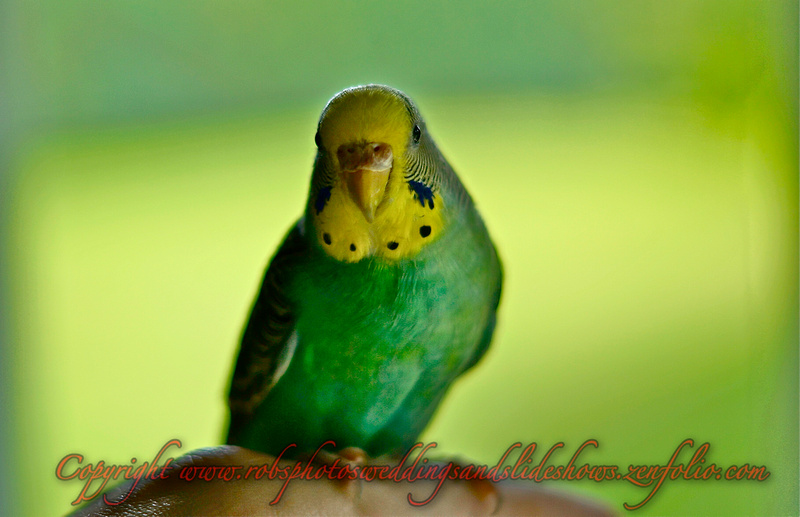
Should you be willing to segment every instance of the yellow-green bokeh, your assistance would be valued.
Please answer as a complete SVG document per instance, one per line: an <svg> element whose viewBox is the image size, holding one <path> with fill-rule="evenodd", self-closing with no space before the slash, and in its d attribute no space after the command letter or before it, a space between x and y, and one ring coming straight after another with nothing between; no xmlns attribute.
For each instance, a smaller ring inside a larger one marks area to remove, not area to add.
<svg viewBox="0 0 800 517"><path fill-rule="evenodd" d="M67 513L81 485L55 480L54 467L64 455L78 451L92 462L127 463L131 457L149 459L169 438L183 439L183 451L219 443L225 416L224 393L239 333L267 260L302 209L314 150L314 124L326 98L345 86L371 80L390 82L416 98L434 135L478 203L505 263L506 281L495 344L481 365L456 385L423 439L438 441L440 450L480 463L494 463L511 443L567 444L557 463L591 437L601 444L582 459L595 464L664 464L682 439L710 442L709 463L766 465L772 474L766 482L668 482L638 515L787 515L796 512L798 475L797 378L797 8L790 2L770 2L625 2L504 4L495 12L476 4L453 16L445 5L416 6L415 17L352 34L351 25L408 14L408 8L323 4L313 8L269 8L252 3L250 13L211 3L105 7L94 22L87 4L61 8L62 18L11 1L18 48L4 51L27 78L7 80L16 101L5 142L9 180L3 203L9 344L2 353L7 360L13 460L5 469L17 484L18 511L31 515ZM617 508L641 501L648 492L621 481L548 485L590 494ZM99 27L100 21L129 30L114 38L107 30L82 36L74 31Z"/></svg>

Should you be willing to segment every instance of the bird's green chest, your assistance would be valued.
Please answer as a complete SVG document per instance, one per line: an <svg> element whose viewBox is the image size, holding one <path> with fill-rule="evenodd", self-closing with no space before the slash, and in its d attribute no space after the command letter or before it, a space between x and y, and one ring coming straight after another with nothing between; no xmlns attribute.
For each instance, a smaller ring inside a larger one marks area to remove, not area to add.
<svg viewBox="0 0 800 517"><path fill-rule="evenodd" d="M438 260L388 263L378 260L366 260L353 264L344 264L327 258L298 265L304 273L296 276L289 294L297 301L296 329L298 345L285 383L301 391L311 410L317 412L335 412L364 427L384 425L408 395L423 382L430 384L432 397L455 377L473 352L487 318L486 289L476 284L440 256Z"/></svg>
<svg viewBox="0 0 800 517"><path fill-rule="evenodd" d="M362 381L370 381L369 376L380 375L394 362L413 364L425 362L439 362L458 351L453 343L463 341L459 331L452 328L454 322L469 314L472 304L459 280L434 264L410 261L390 264L377 260L365 260L355 264L344 264L326 260L322 264L306 268L307 274L300 277L296 285L298 299L297 314L298 349L310 372L329 372L345 383L358 377Z"/></svg>
<svg viewBox="0 0 800 517"><path fill-rule="evenodd" d="M256 443L263 450L279 450L278 445L296 440L299 451L317 447L323 440L334 439L339 446L357 444L375 455L407 446L423 429L451 382L479 356L493 325L500 266L483 227L466 217L412 259L393 261L373 257L352 263L338 261L312 246L285 273L285 294L295 320L292 334L288 339L292 353L287 367L256 412L255 422L240 443Z"/></svg>

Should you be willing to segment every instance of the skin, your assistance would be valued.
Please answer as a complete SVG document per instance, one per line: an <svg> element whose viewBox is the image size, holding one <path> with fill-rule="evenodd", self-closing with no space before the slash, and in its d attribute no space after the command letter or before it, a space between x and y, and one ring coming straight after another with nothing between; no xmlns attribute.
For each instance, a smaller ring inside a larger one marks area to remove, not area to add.
<svg viewBox="0 0 800 517"><path fill-rule="evenodd" d="M223 446L194 451L172 462L175 468L167 479L141 481L124 503L114 506L105 505L101 497L73 513L71 517L105 516L109 517L236 516L330 515L488 515L599 516L616 515L607 508L580 498L543 489L528 483L500 483L495 496L481 492L466 482L446 481L435 499L427 506L411 507L406 499L409 492L420 498L426 497L435 489L435 482L396 483L391 481L376 481L347 484L331 481L292 481L278 504L269 505L282 488L283 481L269 479L238 481L183 481L176 474L182 466L237 465L241 466L272 464L274 457L233 446ZM108 493L111 501L120 500L129 490L130 482ZM291 466L295 462L283 462L279 465Z"/></svg>

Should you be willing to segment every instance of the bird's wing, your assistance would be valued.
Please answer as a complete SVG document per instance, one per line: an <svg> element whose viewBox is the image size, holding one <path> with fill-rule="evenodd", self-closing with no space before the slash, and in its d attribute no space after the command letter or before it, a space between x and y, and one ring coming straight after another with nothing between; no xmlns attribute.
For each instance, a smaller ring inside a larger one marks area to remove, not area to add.
<svg viewBox="0 0 800 517"><path fill-rule="evenodd" d="M487 351L492 340L497 318L497 311L501 295L503 272L502 265L495 249L495 258L498 270L496 286L491 304L491 310L490 317L479 344L469 361L461 372L462 374L477 364Z"/></svg>
<svg viewBox="0 0 800 517"><path fill-rule="evenodd" d="M291 271L298 260L307 251L307 244L301 233L302 222L298 223L288 234L268 267L242 337L241 344L230 388L229 403L231 418L228 434L228 443L236 443L236 438L241 428L250 418L256 408L285 371L296 345L295 318L292 305L285 292L287 280Z"/></svg>

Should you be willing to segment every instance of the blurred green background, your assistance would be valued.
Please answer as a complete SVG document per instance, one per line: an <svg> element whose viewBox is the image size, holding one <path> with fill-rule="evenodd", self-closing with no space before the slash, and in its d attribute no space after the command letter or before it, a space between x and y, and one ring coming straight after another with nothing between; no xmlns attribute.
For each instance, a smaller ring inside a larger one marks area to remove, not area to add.
<svg viewBox="0 0 800 517"><path fill-rule="evenodd" d="M569 1L452 3L428 0L389 4L327 1L297 5L249 1L229 2L5 0L0 6L0 166L2 170L2 429L0 514L55 515L67 513L82 484L57 481L54 467L69 452L116 464L149 460L168 439L183 439L183 451L219 443L225 417L224 394L240 331L266 262L302 209L312 162L316 119L326 100L344 87L367 82L389 83L416 98L439 145L474 196L503 256L507 276L496 341L482 364L454 387L425 436L443 451L492 465L512 442L567 445L551 462L562 465L584 440L598 439L601 447L580 457L591 464L664 465L683 438L712 443L706 463L766 465L772 474L766 482L667 482L638 515L797 515L798 503L798 7L794 1ZM544 484L590 495L616 508L640 502L649 491L621 481Z"/></svg>

